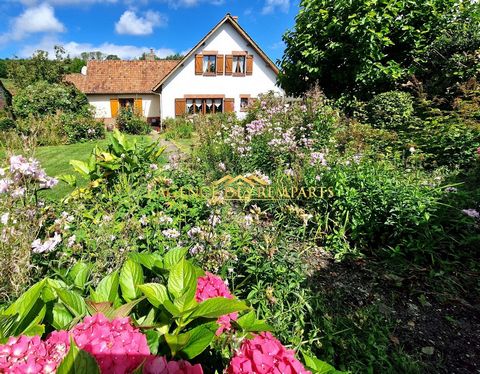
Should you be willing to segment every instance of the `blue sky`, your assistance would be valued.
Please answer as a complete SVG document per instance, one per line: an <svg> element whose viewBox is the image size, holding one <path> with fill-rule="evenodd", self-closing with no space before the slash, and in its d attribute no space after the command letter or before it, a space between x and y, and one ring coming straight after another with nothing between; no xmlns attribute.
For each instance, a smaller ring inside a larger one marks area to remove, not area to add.
<svg viewBox="0 0 480 374"><path fill-rule="evenodd" d="M294 18L298 11L298 0L0 0L0 58L27 57L38 49L46 50L52 53L54 44L62 45L73 56L85 51L101 51L108 54L116 54L124 59L136 58L152 47L160 57L175 53L184 53L196 44L228 12L239 17L239 23L274 61L282 57L284 46L281 40L282 34L294 25Z"/></svg>

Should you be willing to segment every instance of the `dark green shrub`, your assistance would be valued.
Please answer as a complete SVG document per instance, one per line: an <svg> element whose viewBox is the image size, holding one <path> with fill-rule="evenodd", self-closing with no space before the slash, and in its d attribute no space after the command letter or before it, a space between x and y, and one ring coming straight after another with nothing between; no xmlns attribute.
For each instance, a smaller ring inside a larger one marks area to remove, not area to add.
<svg viewBox="0 0 480 374"><path fill-rule="evenodd" d="M16 116L22 118L26 118L30 116L37 117L54 114L58 112L69 113L85 113L89 112L89 104L86 96L72 85L57 84L53 84L42 81L39 81L19 91L13 99L13 109Z"/></svg>
<svg viewBox="0 0 480 374"><path fill-rule="evenodd" d="M397 91L390 91L376 95L373 99L369 101L365 108L366 116L369 123L376 128L392 130L403 130L407 128L414 119L413 97L408 93Z"/></svg>
<svg viewBox="0 0 480 374"><path fill-rule="evenodd" d="M139 135L146 134L150 133L151 129L150 125L146 122L144 118L139 116L132 110L128 108L122 108L117 116L116 121L117 126L119 130L125 133L130 134Z"/></svg>
<svg viewBox="0 0 480 374"><path fill-rule="evenodd" d="M0 131L3 131L15 128L15 121L12 119L8 117L3 117L5 118L0 118Z"/></svg>
<svg viewBox="0 0 480 374"><path fill-rule="evenodd" d="M193 124L189 119L183 118L169 118L164 122L165 128L166 126L165 137L167 139L189 139L192 137L192 133L196 130Z"/></svg>
<svg viewBox="0 0 480 374"><path fill-rule="evenodd" d="M101 139L105 137L105 126L102 122L98 121L91 117L82 115L69 114L65 114L61 116L64 126L64 131L67 137L69 143L73 143L91 140L96 139Z"/></svg>

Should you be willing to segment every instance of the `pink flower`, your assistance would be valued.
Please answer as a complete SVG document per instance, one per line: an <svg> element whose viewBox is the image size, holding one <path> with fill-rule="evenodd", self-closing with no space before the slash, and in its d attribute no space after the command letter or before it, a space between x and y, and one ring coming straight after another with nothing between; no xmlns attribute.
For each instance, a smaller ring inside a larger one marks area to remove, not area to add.
<svg viewBox="0 0 480 374"><path fill-rule="evenodd" d="M199 277L197 281L196 300L197 302L201 302L208 299L218 297L224 297L230 299L234 298L233 297L223 280L219 277L207 272L205 276ZM236 320L238 317L238 313L230 313L232 314L225 315L218 318L217 322L220 326L216 332L217 336L221 335L224 331L229 331L231 328L231 320Z"/></svg>
<svg viewBox="0 0 480 374"><path fill-rule="evenodd" d="M177 361L173 361L167 362L166 357L152 357L147 360L144 366L143 370L143 374L203 374L203 370L200 364L192 365L187 361L181 360Z"/></svg>
<svg viewBox="0 0 480 374"><path fill-rule="evenodd" d="M146 358L150 356L150 351L147 342L146 337L130 324L130 318L117 318L111 321L106 318L103 314L97 314L92 317L86 317L83 322L76 325L71 331L78 347L90 353L96 360L100 368L102 373L123 374L135 370Z"/></svg>
<svg viewBox="0 0 480 374"><path fill-rule="evenodd" d="M268 332L263 332L249 340L245 340L240 349L235 355L231 361L227 371L228 374L250 373L260 373L265 374L269 373L301 374L311 374L295 357L295 351L286 349L279 341Z"/></svg>
<svg viewBox="0 0 480 374"><path fill-rule="evenodd" d="M39 336L29 337L30 336L11 337L6 344L0 346L0 372L13 374L22 373L54 373L56 369L67 353L69 348L67 332L61 331L52 333L46 341L42 341Z"/></svg>

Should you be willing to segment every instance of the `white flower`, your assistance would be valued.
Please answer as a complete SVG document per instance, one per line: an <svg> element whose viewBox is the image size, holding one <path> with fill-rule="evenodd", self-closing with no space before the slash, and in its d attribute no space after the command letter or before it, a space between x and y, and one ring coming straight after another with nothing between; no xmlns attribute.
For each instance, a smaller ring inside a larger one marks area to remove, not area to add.
<svg viewBox="0 0 480 374"><path fill-rule="evenodd" d="M144 214L140 219L139 221L142 226L146 226L148 224L148 220L146 216Z"/></svg>
<svg viewBox="0 0 480 374"><path fill-rule="evenodd" d="M187 233L187 235L191 238L192 238L201 233L202 231L200 227L194 227L190 229Z"/></svg>
<svg viewBox="0 0 480 374"><path fill-rule="evenodd" d="M154 170L158 170L158 165L154 164L150 164L149 167L150 169L156 171Z"/></svg>
<svg viewBox="0 0 480 374"><path fill-rule="evenodd" d="M49 238L42 244L41 240L39 239L34 240L31 245L33 253L48 253L53 251L57 245L61 242L62 238L60 234L56 232L55 232L53 237Z"/></svg>
<svg viewBox="0 0 480 374"><path fill-rule="evenodd" d="M116 236L115 235L111 235L110 237L110 241L112 241L112 242L116 240Z"/></svg>
<svg viewBox="0 0 480 374"><path fill-rule="evenodd" d="M0 193L6 193L11 185L13 184L13 181L11 179L5 178L0 180Z"/></svg>
<svg viewBox="0 0 480 374"><path fill-rule="evenodd" d="M166 238L173 239L177 238L181 235L180 234L177 230L173 229L166 229L168 230L163 230L162 233Z"/></svg>
<svg viewBox="0 0 480 374"><path fill-rule="evenodd" d="M413 154L413 152L414 154L416 150L413 146L409 148L409 152Z"/></svg>
<svg viewBox="0 0 480 374"><path fill-rule="evenodd" d="M9 213L5 213L0 217L0 221L3 225L7 225L9 218Z"/></svg>
<svg viewBox="0 0 480 374"><path fill-rule="evenodd" d="M70 248L75 244L76 240L76 235L72 235L68 240L67 243L67 247Z"/></svg>

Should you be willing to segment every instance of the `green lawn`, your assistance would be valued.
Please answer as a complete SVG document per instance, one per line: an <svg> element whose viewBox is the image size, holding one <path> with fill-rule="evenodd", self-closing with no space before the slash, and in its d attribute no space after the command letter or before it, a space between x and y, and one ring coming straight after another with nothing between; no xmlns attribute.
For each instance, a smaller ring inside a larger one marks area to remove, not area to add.
<svg viewBox="0 0 480 374"><path fill-rule="evenodd" d="M109 144L108 136L107 139L91 142L87 142L68 145L38 147L35 151L34 157L38 159L49 176L58 176L64 174L75 174L70 164L70 160L77 160L86 161L91 153L95 146L105 147ZM50 199L60 199L64 197L73 189L62 181L55 188L39 193L44 197ZM135 138L141 141L145 141L151 138L147 136L127 136L130 138ZM4 158L4 152L0 149L0 156ZM79 179L81 185L87 181Z"/></svg>

